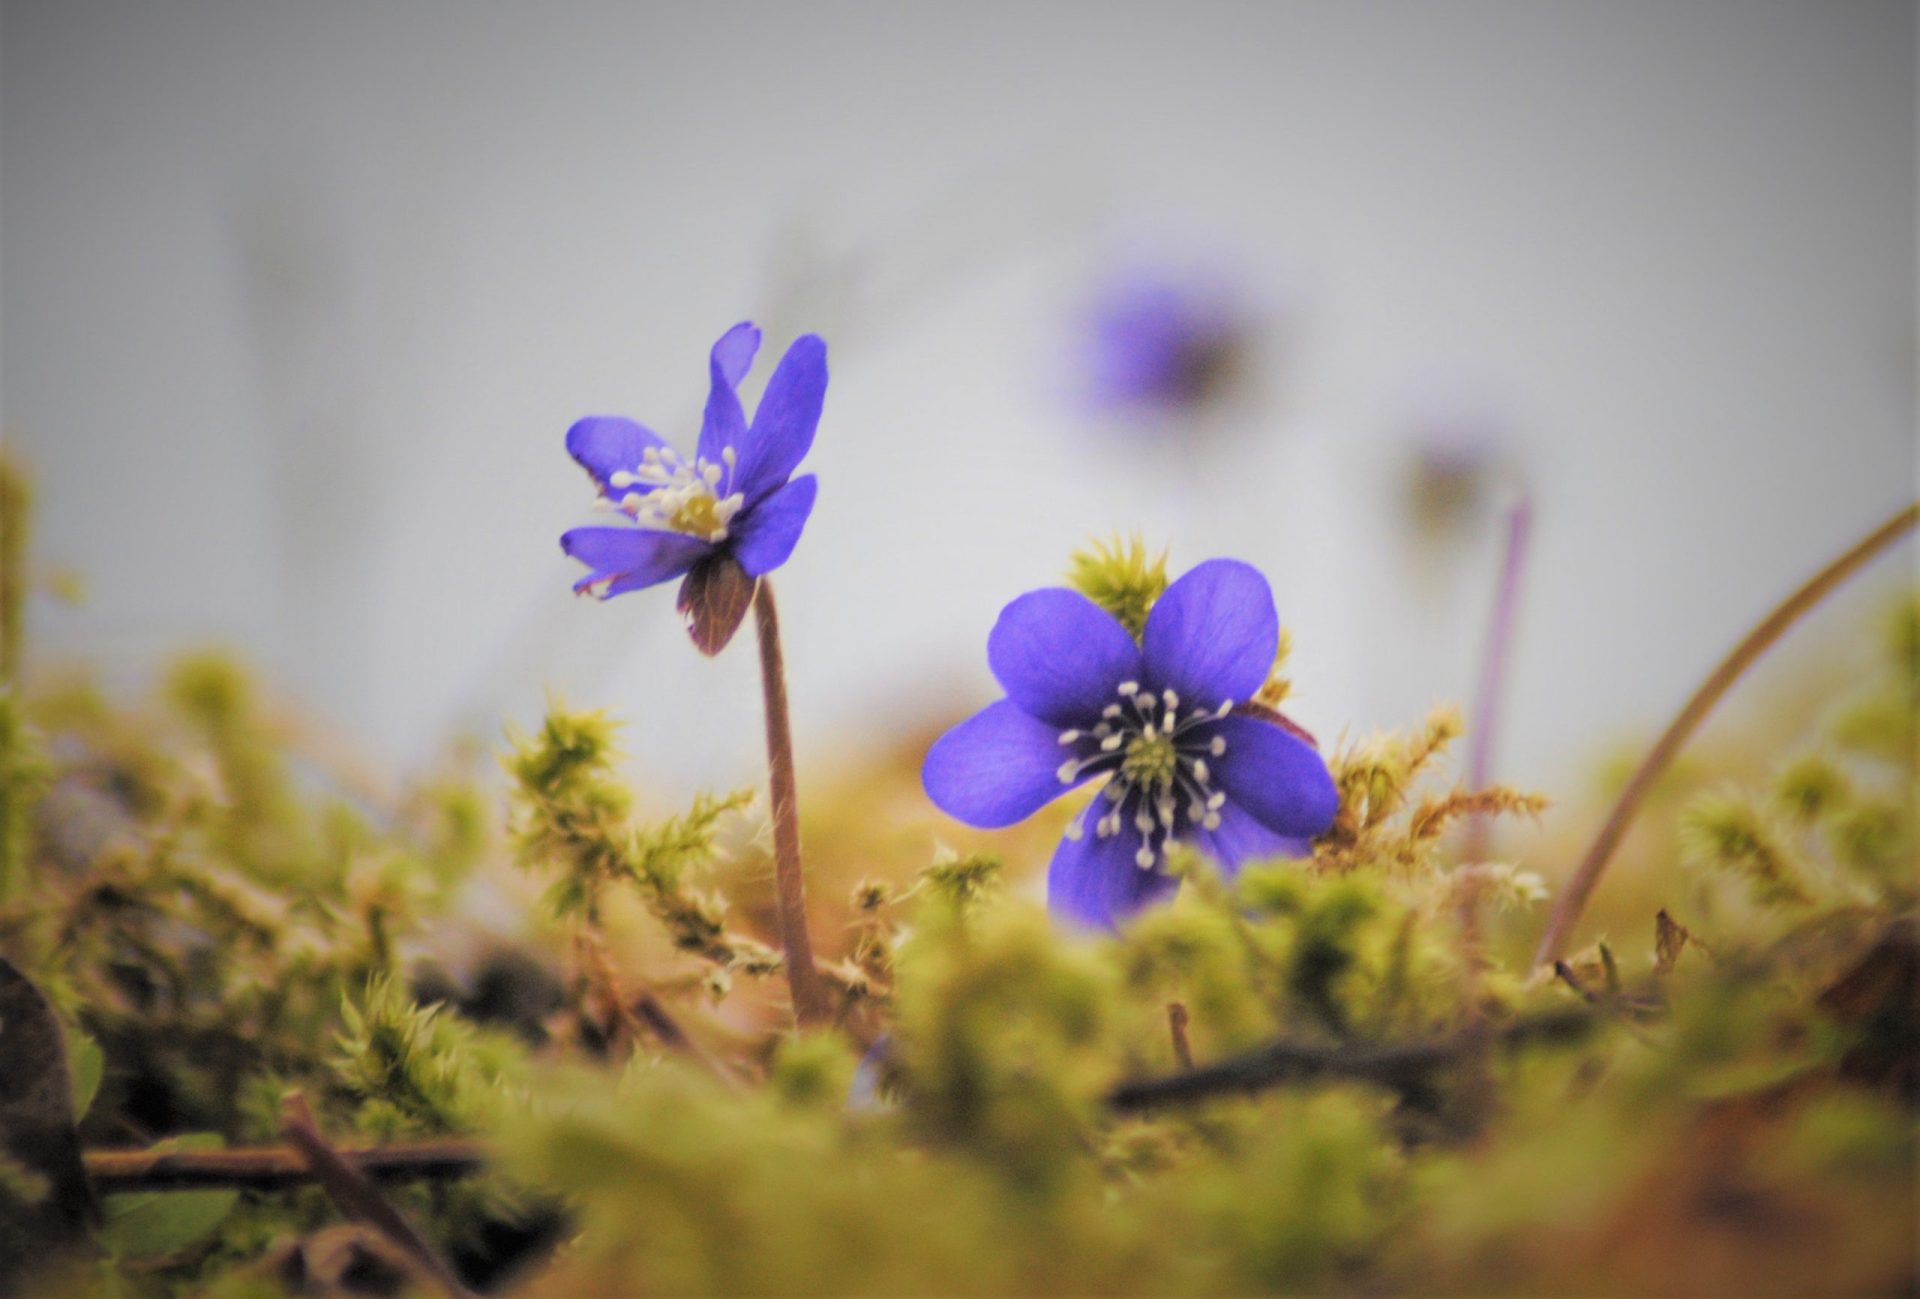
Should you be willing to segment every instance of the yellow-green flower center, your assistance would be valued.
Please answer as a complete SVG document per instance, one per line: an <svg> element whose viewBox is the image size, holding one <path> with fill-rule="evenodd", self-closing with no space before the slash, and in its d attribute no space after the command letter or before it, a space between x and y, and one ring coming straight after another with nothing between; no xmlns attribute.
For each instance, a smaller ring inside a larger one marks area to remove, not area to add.
<svg viewBox="0 0 1920 1299"><path fill-rule="evenodd" d="M1124 833L1129 824L1140 840L1134 861L1142 870L1154 867L1169 844L1182 829L1218 830L1227 795L1213 787L1209 760L1225 755L1228 741L1214 726L1233 709L1230 699L1211 707L1192 707L1183 718L1180 699L1174 689L1143 690L1137 680L1119 683L1116 702L1103 706L1098 721L1086 728L1073 727L1060 732L1057 739L1074 753L1056 770L1060 782L1070 785L1097 770L1113 773L1101 796L1109 808L1091 822L1095 833L1103 839ZM1066 833L1077 839L1081 823L1076 822Z"/></svg>
<svg viewBox="0 0 1920 1299"><path fill-rule="evenodd" d="M1120 769L1121 775L1134 785L1149 787L1171 784L1179 765L1179 753L1172 738L1167 735L1153 732L1136 735L1127 743Z"/></svg>
<svg viewBox="0 0 1920 1299"><path fill-rule="evenodd" d="M719 516L717 498L710 493L699 493L682 498L666 521L670 529L699 537L714 539L726 536L726 526Z"/></svg>
<svg viewBox="0 0 1920 1299"><path fill-rule="evenodd" d="M733 447L723 447L720 464L697 458L689 463L670 448L648 447L636 469L616 471L607 480L614 490L625 492L616 506L644 526L673 531L716 542L726 539L730 522L743 506L745 498L738 492L726 494L737 459Z"/></svg>

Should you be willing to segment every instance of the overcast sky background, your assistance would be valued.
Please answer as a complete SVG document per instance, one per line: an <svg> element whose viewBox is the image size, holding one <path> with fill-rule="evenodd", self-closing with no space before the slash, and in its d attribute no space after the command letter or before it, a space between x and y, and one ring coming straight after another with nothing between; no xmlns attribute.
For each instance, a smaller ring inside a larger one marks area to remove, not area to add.
<svg viewBox="0 0 1920 1299"><path fill-rule="evenodd" d="M669 792L755 778L760 749L751 645L704 662L677 629L670 588L598 604L573 598L558 533L593 516L561 435L579 414L623 411L690 446L714 337L745 316L769 326L758 380L797 331L827 335L834 378L814 455L820 505L780 585L802 761L824 762L992 698L983 640L1002 603L1057 576L1086 534L1136 528L1172 546L1176 568L1223 553L1264 567L1295 637L1300 719L1325 737L1412 722L1435 700L1468 698L1493 581L1495 516L1440 544L1407 527L1400 488L1410 434L1439 395L1497 413L1538 509L1501 764L1537 785L1571 780L1604 743L1659 724L1716 656L1780 594L1915 492L1915 19L1907 2L1096 4L308 4L6 0L0 34L0 418L41 481L40 553L88 574L87 606L36 610L39 663L84 658L133 683L180 646L226 642L390 771L419 767L458 729L497 739L501 717L535 720L548 687L631 718L630 750ZM1156 259L1227 276L1284 325L1263 335L1259 389L1213 417L1204 443L1113 428L1077 403L1071 361L1080 302L1115 267Z"/></svg>

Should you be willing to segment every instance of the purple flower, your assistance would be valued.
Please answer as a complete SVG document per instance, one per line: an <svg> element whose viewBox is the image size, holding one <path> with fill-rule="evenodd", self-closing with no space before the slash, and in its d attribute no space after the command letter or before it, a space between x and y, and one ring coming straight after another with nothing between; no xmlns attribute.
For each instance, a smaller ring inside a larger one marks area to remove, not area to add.
<svg viewBox="0 0 1920 1299"><path fill-rule="evenodd" d="M1226 389L1241 358L1249 330L1242 311L1225 292L1197 282L1182 282L1169 277L1136 273L1109 286L1094 303L1090 321L1088 366L1093 399L1100 404L1178 410L1200 406Z"/></svg>
<svg viewBox="0 0 1920 1299"><path fill-rule="evenodd" d="M989 665L1008 695L941 736L926 756L922 780L932 801L963 822L987 829L1021 821L1065 791L1102 775L1110 779L1056 850L1048 876L1050 907L1084 924L1107 927L1176 890L1178 881L1163 869L1169 844L1186 841L1232 872L1249 859L1304 855L1306 840L1329 829L1338 805L1337 791L1321 756L1266 709L1246 704L1264 683L1276 655L1279 623L1268 584L1260 572L1239 561L1217 559L1200 564L1168 587L1153 606L1138 644L1121 623L1079 592L1056 587L1027 593L1005 607L988 640Z"/></svg>
<svg viewBox="0 0 1920 1299"><path fill-rule="evenodd" d="M720 338L710 351L711 386L695 456L688 460L649 429L623 416L589 416L567 430L567 449L598 484L602 507L627 515L634 526L579 527L562 535L562 549L592 570L573 589L606 598L687 575L680 602L685 610L693 593L723 588L751 600L752 582L783 564L792 553L814 503L818 483L813 475L791 476L814 440L828 381L825 343L814 334L797 338L775 368L750 425L735 390L752 365L762 334L751 322L741 322Z"/></svg>

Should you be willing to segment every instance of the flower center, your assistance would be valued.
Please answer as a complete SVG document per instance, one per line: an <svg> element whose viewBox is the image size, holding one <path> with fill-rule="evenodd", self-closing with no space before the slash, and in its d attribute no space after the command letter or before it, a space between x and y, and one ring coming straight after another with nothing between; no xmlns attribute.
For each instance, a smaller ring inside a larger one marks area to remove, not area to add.
<svg viewBox="0 0 1920 1299"><path fill-rule="evenodd" d="M1153 785L1168 782L1177 769L1179 753L1170 737L1155 733L1137 735L1126 743L1120 770L1121 776L1135 784Z"/></svg>
<svg viewBox="0 0 1920 1299"><path fill-rule="evenodd" d="M723 480L729 486L737 457L733 446L722 448L720 465L697 457L689 463L671 448L648 447L637 469L616 471L609 476L609 485L617 490L638 487L646 491L627 491L615 506L643 526L682 533L715 542L726 539L730 522L745 503L742 493L721 494Z"/></svg>
<svg viewBox="0 0 1920 1299"><path fill-rule="evenodd" d="M1129 680L1117 687L1118 702L1106 706L1093 728L1063 730L1058 739L1063 746L1095 746L1061 765L1057 773L1062 783L1071 784L1090 772L1105 770L1114 773L1101 794L1113 806L1094 823L1100 839L1120 834L1129 823L1141 840L1134 860L1143 870L1153 867L1183 824L1217 830L1226 795L1213 787L1208 759L1224 755L1227 741L1210 726L1231 711L1231 700L1213 709L1195 707L1182 717L1177 693L1169 688L1156 694ZM1072 838L1079 834L1078 821L1067 831Z"/></svg>

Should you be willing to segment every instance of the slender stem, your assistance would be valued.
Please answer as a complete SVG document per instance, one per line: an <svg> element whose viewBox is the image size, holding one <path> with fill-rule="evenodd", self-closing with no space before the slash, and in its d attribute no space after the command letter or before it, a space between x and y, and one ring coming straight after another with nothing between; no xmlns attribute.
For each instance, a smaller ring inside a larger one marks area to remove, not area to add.
<svg viewBox="0 0 1920 1299"><path fill-rule="evenodd" d="M297 1149L331 1199L344 1215L373 1228L418 1265L451 1299L474 1299L446 1262L369 1177L323 1137L303 1096L296 1092L285 1099L282 1110L282 1135Z"/></svg>
<svg viewBox="0 0 1920 1299"><path fill-rule="evenodd" d="M770 580L761 578L754 601L764 697L779 926L795 1016L802 1028L824 1023L830 1016L828 1001L816 969L808 929L798 816L796 782L778 617Z"/></svg>
<svg viewBox="0 0 1920 1299"><path fill-rule="evenodd" d="M1524 492L1509 510L1498 585L1488 628L1476 697L1468 766L1468 789L1485 790L1491 781L1494 743L1497 735L1508 662L1532 522L1531 500ZM1462 880L1458 908L1464 974L1470 983L1476 979L1483 946L1480 912L1485 879L1476 871ZM1461 861L1470 865L1485 862L1489 846L1491 818L1486 812L1475 812L1468 819Z"/></svg>
<svg viewBox="0 0 1920 1299"><path fill-rule="evenodd" d="M266 1191L304 1185L317 1179L301 1151L283 1145L202 1151L95 1150L82 1156L91 1181L101 1195L137 1190L231 1187ZM397 1181L460 1177L478 1173L489 1155L485 1144L462 1138L394 1144L389 1146L338 1150L338 1154L375 1179Z"/></svg>
<svg viewBox="0 0 1920 1299"><path fill-rule="evenodd" d="M1764 651L1773 645L1795 621L1870 560L1920 523L1920 503L1902 509L1801 587L1767 616L1720 662L1676 716L1628 782L1583 860L1559 897L1534 955L1535 966L1550 966L1562 953L1612 854L1650 789L1720 698Z"/></svg>
<svg viewBox="0 0 1920 1299"><path fill-rule="evenodd" d="M1476 700L1468 768L1468 788L1478 791L1487 787L1491 780L1493 750L1498 731L1508 662L1532 522L1531 500L1523 494L1510 510L1497 592L1490 620ZM1469 819L1464 855L1466 861L1481 861L1485 857L1490 819L1484 812Z"/></svg>

